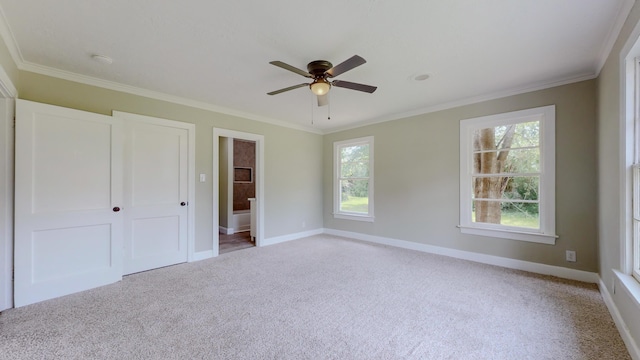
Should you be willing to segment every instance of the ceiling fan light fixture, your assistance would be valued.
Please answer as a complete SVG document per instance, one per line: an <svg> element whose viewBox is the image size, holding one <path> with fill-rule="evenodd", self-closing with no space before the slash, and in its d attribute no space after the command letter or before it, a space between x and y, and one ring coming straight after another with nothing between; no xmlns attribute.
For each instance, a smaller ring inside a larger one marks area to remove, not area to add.
<svg viewBox="0 0 640 360"><path fill-rule="evenodd" d="M313 93L318 96L327 94L331 86L329 82L326 79L322 78L317 78L319 79L316 79L310 84L310 88Z"/></svg>

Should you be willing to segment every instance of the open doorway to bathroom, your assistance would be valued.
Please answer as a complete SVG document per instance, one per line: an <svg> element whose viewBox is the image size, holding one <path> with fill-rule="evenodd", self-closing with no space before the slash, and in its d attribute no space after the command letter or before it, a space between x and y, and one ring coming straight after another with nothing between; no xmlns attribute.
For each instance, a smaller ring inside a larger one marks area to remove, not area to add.
<svg viewBox="0 0 640 360"><path fill-rule="evenodd" d="M264 149L263 136L221 129L214 129L214 233L214 253L221 254L260 245L262 235L263 183L262 185L263 171L262 167Z"/></svg>
<svg viewBox="0 0 640 360"><path fill-rule="evenodd" d="M256 166L256 141L234 138L220 137L219 151L220 161L219 181L220 185L219 190L220 197L219 210L219 254L244 249L254 246L254 236L252 236L251 216L252 204L255 200L256 186L254 173Z"/></svg>

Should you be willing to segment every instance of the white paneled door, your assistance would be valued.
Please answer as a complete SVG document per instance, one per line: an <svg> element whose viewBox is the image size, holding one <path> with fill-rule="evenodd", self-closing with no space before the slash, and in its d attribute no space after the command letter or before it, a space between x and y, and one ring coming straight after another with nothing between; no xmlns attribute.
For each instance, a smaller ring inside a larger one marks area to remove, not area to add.
<svg viewBox="0 0 640 360"><path fill-rule="evenodd" d="M113 117L25 101L19 99L16 104L15 221L15 265L14 302L17 307L115 282L122 278L122 230L123 224L122 199L122 120Z"/></svg>
<svg viewBox="0 0 640 360"><path fill-rule="evenodd" d="M114 112L114 116L124 119L125 138L124 163L124 208L124 275L179 263L187 261L188 251L189 166L189 128L194 125L184 123L119 112Z"/></svg>

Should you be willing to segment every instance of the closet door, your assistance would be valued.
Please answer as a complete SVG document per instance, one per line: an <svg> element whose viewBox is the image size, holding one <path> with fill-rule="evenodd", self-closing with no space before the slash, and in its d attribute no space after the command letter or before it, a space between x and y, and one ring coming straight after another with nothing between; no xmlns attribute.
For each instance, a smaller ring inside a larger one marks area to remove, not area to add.
<svg viewBox="0 0 640 360"><path fill-rule="evenodd" d="M189 181L189 131L194 125L174 121L118 112L112 114L124 120L125 143L124 158L124 196L126 209L124 219L124 275L180 263L187 261L188 251Z"/></svg>
<svg viewBox="0 0 640 360"><path fill-rule="evenodd" d="M21 100L16 103L15 221L15 306L17 307L119 281L122 274L122 237L123 213L119 211L122 206L122 129L121 120L107 116Z"/></svg>

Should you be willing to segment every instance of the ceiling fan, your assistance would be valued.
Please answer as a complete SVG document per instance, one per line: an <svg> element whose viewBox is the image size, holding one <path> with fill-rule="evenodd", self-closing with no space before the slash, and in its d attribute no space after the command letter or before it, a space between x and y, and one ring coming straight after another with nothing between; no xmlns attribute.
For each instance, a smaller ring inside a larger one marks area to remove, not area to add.
<svg viewBox="0 0 640 360"><path fill-rule="evenodd" d="M328 104L328 99L327 94L332 86L371 93L375 91L377 87L368 85L339 80L328 81L328 78L333 78L367 62L359 55L354 56L339 64L334 66L329 61L323 60L318 60L310 62L307 66L307 72L280 61L272 61L269 63L276 66L314 80L310 83L304 83L273 91L268 93L268 95L273 95L303 87L308 86L316 96L317 94L318 106L323 106Z"/></svg>

